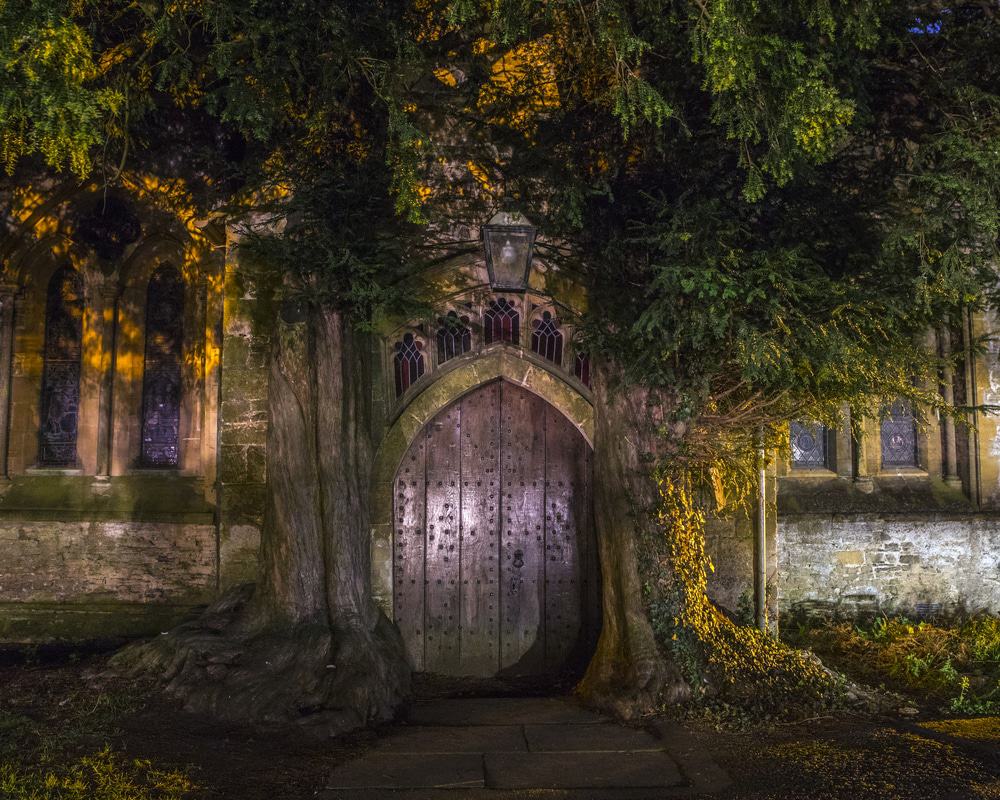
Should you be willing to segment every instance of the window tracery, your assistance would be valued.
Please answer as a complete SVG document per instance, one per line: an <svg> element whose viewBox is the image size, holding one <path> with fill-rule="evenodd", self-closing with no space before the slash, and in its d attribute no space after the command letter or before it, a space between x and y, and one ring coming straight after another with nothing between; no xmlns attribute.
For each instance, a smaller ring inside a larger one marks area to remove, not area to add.
<svg viewBox="0 0 1000 800"><path fill-rule="evenodd" d="M574 374L586 387L591 388L591 361L588 353L580 352L576 352L574 360Z"/></svg>
<svg viewBox="0 0 1000 800"><path fill-rule="evenodd" d="M449 311L447 315L441 319L441 325L436 334L437 341L438 363L442 364L455 357L470 351L472 347L472 337L468 316L459 317L454 311Z"/></svg>
<svg viewBox="0 0 1000 800"><path fill-rule="evenodd" d="M48 283L45 316L45 337L40 412L39 451L38 464L48 467L75 467L77 463L77 444L82 344L82 327L84 303L82 279L76 270L68 266L58 269Z"/></svg>
<svg viewBox="0 0 1000 800"><path fill-rule="evenodd" d="M486 345L490 345L496 342L504 342L515 345L519 345L520 321L520 314L517 308L506 298L502 297L491 302L484 315L484 336Z"/></svg>
<svg viewBox="0 0 1000 800"><path fill-rule="evenodd" d="M547 309L542 314L540 318L534 320L532 327L531 346L532 351L544 358L557 364L562 364L563 335L559 328L559 323Z"/></svg>
<svg viewBox="0 0 1000 800"><path fill-rule="evenodd" d="M901 399L895 401L890 407L886 416L881 423L881 448L882 466L887 467L918 467L916 420L911 405L906 401Z"/></svg>
<svg viewBox="0 0 1000 800"><path fill-rule="evenodd" d="M803 421L791 421L790 426L790 439L793 469L821 469L828 467L827 439L828 435L828 429L822 424Z"/></svg>
<svg viewBox="0 0 1000 800"><path fill-rule="evenodd" d="M147 292L145 343L142 400L142 427L140 465L147 467L177 467L179 462L180 410L182 387L181 373L183 338L184 286L182 277L176 268L165 264L154 272L149 282Z"/></svg>
<svg viewBox="0 0 1000 800"><path fill-rule="evenodd" d="M394 366L396 397L401 397L413 383L417 381L424 373L424 357L422 353L422 343L417 340L412 333L407 333L395 345Z"/></svg>

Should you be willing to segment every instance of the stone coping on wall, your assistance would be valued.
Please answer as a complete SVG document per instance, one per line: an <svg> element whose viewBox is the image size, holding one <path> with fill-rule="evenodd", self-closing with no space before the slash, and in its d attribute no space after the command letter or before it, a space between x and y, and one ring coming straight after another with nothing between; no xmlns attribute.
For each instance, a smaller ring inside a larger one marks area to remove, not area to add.
<svg viewBox="0 0 1000 800"><path fill-rule="evenodd" d="M971 509L967 511L941 510L915 511L911 510L897 512L889 511L827 511L823 510L794 512L779 511L777 518L779 527L784 522L799 522L811 520L862 522L874 522L882 520L889 520L901 522L928 523L935 523L951 521L985 521L1000 524L1000 510L977 510Z"/></svg>
<svg viewBox="0 0 1000 800"><path fill-rule="evenodd" d="M104 479L88 476L64 475L22 475L0 483L0 521L100 521L172 522L190 524L214 524L215 508L205 499L204 484L200 479L168 474L138 474Z"/></svg>
<svg viewBox="0 0 1000 800"><path fill-rule="evenodd" d="M8 646L65 643L105 644L110 647L130 639L154 636L166 631L199 612L205 605L166 603L123 603L86 601L88 602L41 602L19 603L0 602L0 645Z"/></svg>
<svg viewBox="0 0 1000 800"><path fill-rule="evenodd" d="M945 484L941 479L926 474L916 475L881 475L873 478L870 491L866 491L847 478L836 476L783 476L778 478L777 504L779 518L795 514L838 513L912 513L917 514L940 513L968 513L977 511L974 505L959 489Z"/></svg>

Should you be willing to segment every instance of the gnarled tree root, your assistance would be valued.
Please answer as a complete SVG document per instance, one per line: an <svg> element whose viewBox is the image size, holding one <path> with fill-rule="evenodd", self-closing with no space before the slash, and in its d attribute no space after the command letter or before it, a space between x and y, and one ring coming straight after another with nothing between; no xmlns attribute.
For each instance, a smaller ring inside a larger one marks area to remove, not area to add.
<svg viewBox="0 0 1000 800"><path fill-rule="evenodd" d="M359 626L331 626L324 623L270 624L257 618L253 601L254 585L244 585L229 591L197 617L150 641L127 646L110 660L112 670L134 677L148 676L161 685L167 695L181 701L186 711L205 713L221 719L263 724L296 722L317 735L333 736L390 719L409 693L411 674L399 633L381 613L372 631Z"/></svg>

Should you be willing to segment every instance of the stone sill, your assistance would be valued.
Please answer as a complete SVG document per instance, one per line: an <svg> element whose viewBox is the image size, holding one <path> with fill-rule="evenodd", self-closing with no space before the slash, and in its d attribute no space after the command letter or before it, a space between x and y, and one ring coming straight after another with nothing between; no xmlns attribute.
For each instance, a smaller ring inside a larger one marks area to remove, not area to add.
<svg viewBox="0 0 1000 800"><path fill-rule="evenodd" d="M180 524L185 525L215 525L215 515L211 512L145 512L139 511L128 514L117 513L102 513L98 511L82 511L74 509L42 508L0 508L0 524L7 522L100 522Z"/></svg>

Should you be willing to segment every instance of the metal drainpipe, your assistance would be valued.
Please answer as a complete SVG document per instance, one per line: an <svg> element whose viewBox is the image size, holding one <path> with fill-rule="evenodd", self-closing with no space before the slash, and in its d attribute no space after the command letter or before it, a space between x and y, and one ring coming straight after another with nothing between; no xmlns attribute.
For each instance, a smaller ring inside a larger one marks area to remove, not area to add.
<svg viewBox="0 0 1000 800"><path fill-rule="evenodd" d="M757 499L754 530L754 573L755 619L756 627L762 631L767 631L766 566L766 523L767 519L766 506L766 473L763 428L758 432L758 476Z"/></svg>
<svg viewBox="0 0 1000 800"><path fill-rule="evenodd" d="M970 494L974 495L973 499L977 509L982 511L982 487L980 443L979 432L979 414L976 409L979 404L976 356L972 346L974 331L972 313L967 306L963 312L965 326L965 354L970 396L966 398L966 404L973 406L972 419L972 436L973 450L970 474Z"/></svg>

